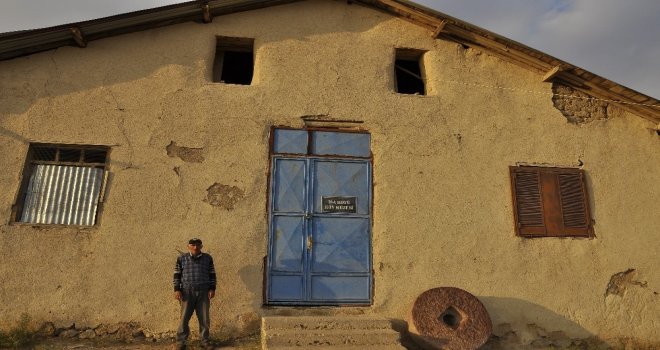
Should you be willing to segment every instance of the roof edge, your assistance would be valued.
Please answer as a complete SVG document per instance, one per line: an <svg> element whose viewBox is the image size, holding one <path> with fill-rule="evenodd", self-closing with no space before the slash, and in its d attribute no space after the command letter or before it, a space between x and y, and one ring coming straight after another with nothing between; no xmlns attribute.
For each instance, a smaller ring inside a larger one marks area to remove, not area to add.
<svg viewBox="0 0 660 350"><path fill-rule="evenodd" d="M556 81L596 98L615 104L623 109L656 123L660 123L660 101L649 96L599 76L584 69L527 46L451 16L407 0L346 0L350 3L353 1L376 8L428 29L434 38L453 41L495 56L541 75L542 81L551 82ZM89 41L190 21L207 23L217 16L263 8L304 0L196 0L96 19L44 28L5 33L0 35L0 61L24 56L65 46L74 46L85 47Z"/></svg>

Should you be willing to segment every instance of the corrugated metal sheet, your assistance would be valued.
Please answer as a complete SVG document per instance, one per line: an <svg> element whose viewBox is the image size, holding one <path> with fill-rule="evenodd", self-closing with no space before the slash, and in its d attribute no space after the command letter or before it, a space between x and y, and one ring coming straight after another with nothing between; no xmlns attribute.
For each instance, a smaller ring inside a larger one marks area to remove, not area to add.
<svg viewBox="0 0 660 350"><path fill-rule="evenodd" d="M94 225L98 206L99 196L102 184L104 169L87 167L55 165L35 165L29 181L24 207L21 217L21 222L44 224L84 225L89 226Z"/></svg>

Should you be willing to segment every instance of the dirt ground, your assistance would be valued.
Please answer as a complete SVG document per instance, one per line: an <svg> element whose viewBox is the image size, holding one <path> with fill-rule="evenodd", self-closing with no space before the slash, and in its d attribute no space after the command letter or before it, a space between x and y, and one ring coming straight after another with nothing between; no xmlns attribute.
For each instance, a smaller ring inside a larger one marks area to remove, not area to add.
<svg viewBox="0 0 660 350"><path fill-rule="evenodd" d="M74 350L97 349L122 350L164 350L175 349L176 345L173 341L151 342L135 342L129 343L106 340L93 340L46 338L42 338L34 341L28 346L17 348L18 349L51 350ZM256 335L251 337L230 341L232 342L216 342L215 349L222 350L261 350L260 337ZM188 348L191 350L200 350L204 349L198 342L192 341Z"/></svg>

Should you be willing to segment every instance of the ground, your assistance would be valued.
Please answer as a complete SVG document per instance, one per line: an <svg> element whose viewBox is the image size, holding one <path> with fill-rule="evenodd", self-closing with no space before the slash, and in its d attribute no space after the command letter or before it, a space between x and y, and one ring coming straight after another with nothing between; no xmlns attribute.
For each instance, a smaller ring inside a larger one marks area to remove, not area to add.
<svg viewBox="0 0 660 350"><path fill-rule="evenodd" d="M106 340L91 340L71 339L49 338L40 338L25 346L15 348L19 349L50 350L73 350L96 349L123 350L163 350L176 349L175 344L172 340L155 342L133 342L129 343ZM216 349L223 350L261 350L259 335L249 337L240 339L229 342L218 342ZM197 342L193 341L189 347L190 350L197 350L204 349Z"/></svg>

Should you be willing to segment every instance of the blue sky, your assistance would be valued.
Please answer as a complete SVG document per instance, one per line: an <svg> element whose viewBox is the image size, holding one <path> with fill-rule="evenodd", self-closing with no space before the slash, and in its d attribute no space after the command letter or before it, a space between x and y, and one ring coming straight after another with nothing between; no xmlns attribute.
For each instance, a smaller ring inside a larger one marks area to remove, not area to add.
<svg viewBox="0 0 660 350"><path fill-rule="evenodd" d="M509 38L583 68L628 87L660 99L660 0L416 0L421 4ZM0 32L37 28L91 19L179 2L174 0L125 0L103 1L63 0L3 0L0 4Z"/></svg>

